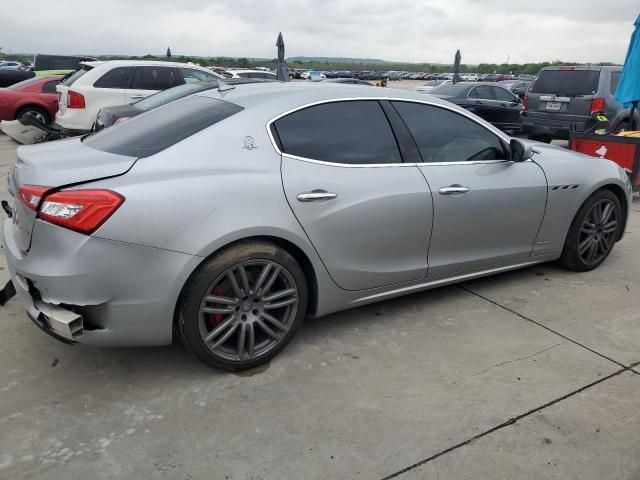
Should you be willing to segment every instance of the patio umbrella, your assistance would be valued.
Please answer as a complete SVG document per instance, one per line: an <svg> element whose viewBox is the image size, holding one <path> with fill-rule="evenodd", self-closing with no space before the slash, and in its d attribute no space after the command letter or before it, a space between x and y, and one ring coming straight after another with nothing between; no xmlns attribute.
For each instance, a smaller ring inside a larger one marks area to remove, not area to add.
<svg viewBox="0 0 640 480"><path fill-rule="evenodd" d="M282 35L280 31L276 44L278 48L277 65L277 79L281 81L289 81L289 76L287 67L285 59L285 47Z"/></svg>
<svg viewBox="0 0 640 480"><path fill-rule="evenodd" d="M453 76L453 84L457 83L461 81L460 74L461 55L460 50L457 50L455 57L453 68L454 73Z"/></svg>
<svg viewBox="0 0 640 480"><path fill-rule="evenodd" d="M636 128L634 115L640 101L640 15L635 22L635 29L632 35L626 57L621 77L614 95L615 99L631 110L631 131Z"/></svg>

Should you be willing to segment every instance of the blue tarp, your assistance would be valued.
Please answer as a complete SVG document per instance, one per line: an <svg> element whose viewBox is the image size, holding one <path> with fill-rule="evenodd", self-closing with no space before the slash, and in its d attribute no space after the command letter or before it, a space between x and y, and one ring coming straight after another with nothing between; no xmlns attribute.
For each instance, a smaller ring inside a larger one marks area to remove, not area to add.
<svg viewBox="0 0 640 480"><path fill-rule="evenodd" d="M632 107L634 103L640 102L640 15L635 22L635 29L632 35L624 65L623 71L618 85L614 95L615 99L621 103L627 108Z"/></svg>

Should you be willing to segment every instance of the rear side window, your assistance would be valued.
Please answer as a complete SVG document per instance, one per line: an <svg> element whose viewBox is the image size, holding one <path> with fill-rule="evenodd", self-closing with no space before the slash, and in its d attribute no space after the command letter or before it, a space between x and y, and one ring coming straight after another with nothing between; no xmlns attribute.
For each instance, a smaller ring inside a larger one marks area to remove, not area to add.
<svg viewBox="0 0 640 480"><path fill-rule="evenodd" d="M284 153L311 159L344 164L374 164L397 163L402 161L393 133L380 104L376 101L346 101L317 105L297 111L276 121L275 125Z"/></svg>
<svg viewBox="0 0 640 480"><path fill-rule="evenodd" d="M470 93L469 98L485 99L492 100L494 99L493 91L490 86L483 85L475 87Z"/></svg>
<svg viewBox="0 0 640 480"><path fill-rule="evenodd" d="M450 162L490 160L506 160L506 153L501 141L497 136L474 121L454 112L439 107L407 102L392 102L414 138L424 162Z"/></svg>
<svg viewBox="0 0 640 480"><path fill-rule="evenodd" d="M169 67L143 66L136 68L134 74L131 86L128 88L143 90L165 90L174 86L178 85L177 72L175 68Z"/></svg>
<svg viewBox="0 0 640 480"><path fill-rule="evenodd" d="M53 81L45 83L42 88L42 92L45 93L56 93L56 87L59 83L59 81L55 80L57 81Z"/></svg>
<svg viewBox="0 0 640 480"><path fill-rule="evenodd" d="M107 72L93 84L94 87L99 88L104 88L123 89L127 87L130 75L133 69L132 67L117 67Z"/></svg>
<svg viewBox="0 0 640 480"><path fill-rule="evenodd" d="M617 88L620 79L621 73L620 71L615 71L611 72L611 81L610 90L612 94L614 94Z"/></svg>
<svg viewBox="0 0 640 480"><path fill-rule="evenodd" d="M550 94L558 96L571 96L592 95L597 93L600 75L600 70L542 70L537 78L530 87L530 93Z"/></svg>
<svg viewBox="0 0 640 480"><path fill-rule="evenodd" d="M170 103L133 118L124 123L112 126L88 137L84 140L84 144L92 148L110 153L141 158L153 155L243 110L240 106L221 100L199 96L190 96Z"/></svg>

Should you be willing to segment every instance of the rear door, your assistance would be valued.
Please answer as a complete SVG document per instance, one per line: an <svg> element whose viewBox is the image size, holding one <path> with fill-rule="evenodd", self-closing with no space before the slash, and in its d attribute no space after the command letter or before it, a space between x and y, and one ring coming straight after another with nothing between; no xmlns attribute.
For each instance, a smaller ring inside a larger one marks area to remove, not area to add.
<svg viewBox="0 0 640 480"><path fill-rule="evenodd" d="M427 252L432 220L432 199L427 183L415 164L403 163L395 138L380 103L374 100L353 100L327 103L309 107L284 116L273 123L273 133L279 140L282 156L282 175L284 191L290 207L320 256L333 280L341 287L348 290L367 289L425 278L427 270Z"/></svg>
<svg viewBox="0 0 640 480"><path fill-rule="evenodd" d="M130 85L124 90L125 98L125 103L133 103L141 99L163 90L176 86L182 83L179 73L175 67L153 66L139 66L135 68Z"/></svg>

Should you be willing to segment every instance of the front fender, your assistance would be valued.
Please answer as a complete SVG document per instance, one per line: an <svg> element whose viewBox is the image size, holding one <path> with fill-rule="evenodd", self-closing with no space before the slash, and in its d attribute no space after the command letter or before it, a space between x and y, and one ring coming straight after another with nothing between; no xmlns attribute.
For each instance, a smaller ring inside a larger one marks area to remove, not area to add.
<svg viewBox="0 0 640 480"><path fill-rule="evenodd" d="M617 188L624 200L623 209L626 215L624 221L626 226L631 195L631 186L625 172L614 162L569 151L558 147L535 144L534 149L540 152L534 159L544 170L548 183L547 205L544 219L534 245L533 255L561 254L570 225L582 204L596 191L603 188Z"/></svg>

